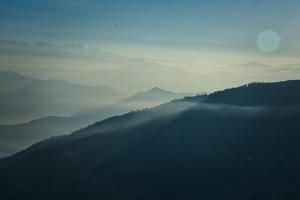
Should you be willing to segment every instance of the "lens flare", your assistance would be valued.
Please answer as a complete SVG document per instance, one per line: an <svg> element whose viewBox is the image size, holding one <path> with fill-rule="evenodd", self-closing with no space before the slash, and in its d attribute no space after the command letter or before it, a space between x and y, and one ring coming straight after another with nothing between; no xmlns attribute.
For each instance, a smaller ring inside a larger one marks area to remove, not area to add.
<svg viewBox="0 0 300 200"><path fill-rule="evenodd" d="M258 35L256 43L258 48L260 51L270 53L275 51L279 49L281 42L281 37L279 33L275 31L271 30L265 30Z"/></svg>

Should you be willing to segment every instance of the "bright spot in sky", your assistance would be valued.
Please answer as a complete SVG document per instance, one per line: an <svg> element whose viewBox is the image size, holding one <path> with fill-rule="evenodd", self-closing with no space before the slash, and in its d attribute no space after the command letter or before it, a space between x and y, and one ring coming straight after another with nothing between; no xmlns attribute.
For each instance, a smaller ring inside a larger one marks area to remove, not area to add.
<svg viewBox="0 0 300 200"><path fill-rule="evenodd" d="M256 43L259 50L270 53L275 51L280 47L281 39L281 38L278 32L271 30L265 30L258 35Z"/></svg>

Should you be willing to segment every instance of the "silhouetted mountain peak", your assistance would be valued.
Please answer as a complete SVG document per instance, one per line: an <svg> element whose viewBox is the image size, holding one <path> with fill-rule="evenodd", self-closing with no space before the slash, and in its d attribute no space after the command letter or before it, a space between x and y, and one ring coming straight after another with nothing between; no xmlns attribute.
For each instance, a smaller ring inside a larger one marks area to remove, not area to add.
<svg viewBox="0 0 300 200"><path fill-rule="evenodd" d="M300 99L300 93L299 95L300 87L300 80L287 80L289 81L273 82L267 83L259 82L255 82L238 87L226 89L222 91L218 91L206 96L206 95L197 96L193 97L189 97L185 98L186 100L197 101L203 101L209 103L227 104L241 106L288 106L299 105Z"/></svg>
<svg viewBox="0 0 300 200"><path fill-rule="evenodd" d="M0 161L0 187L0 196L4 199L42 199L158 199L186 199L190 197L194 199L299 199L298 190L300 159L300 138L299 134L300 128L299 120L300 116L300 81L287 81L275 83L254 83L202 96L202 102L198 102L200 97L190 98L193 102L182 100L175 101L150 109L130 113L117 117L110 118L69 135L43 141L20 153ZM294 198L287 198L292 193ZM262 110L260 105L266 105Z"/></svg>
<svg viewBox="0 0 300 200"><path fill-rule="evenodd" d="M182 97L189 95L186 93L177 93L170 91L158 87L154 87L149 90L140 92L139 92L123 100L122 102L126 102L126 103L130 102L131 103L135 102L136 103L155 102L155 105L159 105L158 104L167 102L172 100L177 99L184 98Z"/></svg>
<svg viewBox="0 0 300 200"><path fill-rule="evenodd" d="M158 87L156 86L145 92L146 93L161 93L174 94L174 92L169 91Z"/></svg>

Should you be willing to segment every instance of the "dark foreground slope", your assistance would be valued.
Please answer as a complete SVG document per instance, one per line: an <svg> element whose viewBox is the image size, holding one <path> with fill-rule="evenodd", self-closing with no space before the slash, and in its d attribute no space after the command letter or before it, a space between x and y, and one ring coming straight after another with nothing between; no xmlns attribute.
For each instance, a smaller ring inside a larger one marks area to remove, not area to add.
<svg viewBox="0 0 300 200"><path fill-rule="evenodd" d="M290 81L281 83L263 84L257 84L220 92L207 96L188 98L184 101L178 101L150 110L136 112L106 120L67 136L51 139L38 144L21 153L0 162L0 199L150 199L204 199L208 200L273 199L300 199L300 130L300 81ZM279 101L273 98L284 98Z"/></svg>
<svg viewBox="0 0 300 200"><path fill-rule="evenodd" d="M85 109L69 116L50 116L41 118L20 124L8 125L0 125L0 158L12 155L40 141L50 137L64 135L89 125L97 121L105 119L114 116L124 114L133 110L138 110L156 106L170 101L176 99L181 99L188 94L182 93L176 93L157 88L152 89L144 92L140 92L132 96L106 105ZM0 81L1 79L1 71L0 73ZM0 112L1 114L1 107Z"/></svg>

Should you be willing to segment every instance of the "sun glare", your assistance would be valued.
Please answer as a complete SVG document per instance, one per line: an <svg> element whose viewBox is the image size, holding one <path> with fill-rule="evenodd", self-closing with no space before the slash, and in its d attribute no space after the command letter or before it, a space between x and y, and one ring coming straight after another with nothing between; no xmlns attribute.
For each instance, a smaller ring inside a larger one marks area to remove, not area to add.
<svg viewBox="0 0 300 200"><path fill-rule="evenodd" d="M270 53L275 51L279 49L281 42L281 37L279 33L275 31L271 30L265 30L258 35L256 43L258 48L260 51Z"/></svg>

